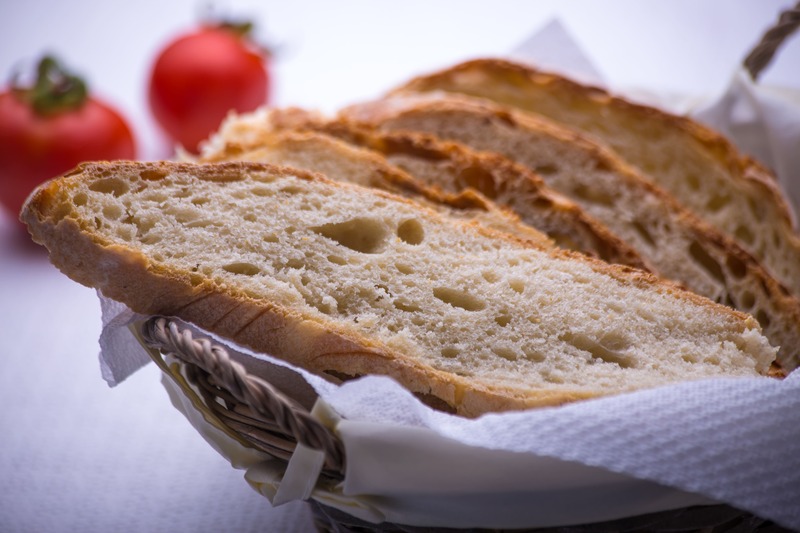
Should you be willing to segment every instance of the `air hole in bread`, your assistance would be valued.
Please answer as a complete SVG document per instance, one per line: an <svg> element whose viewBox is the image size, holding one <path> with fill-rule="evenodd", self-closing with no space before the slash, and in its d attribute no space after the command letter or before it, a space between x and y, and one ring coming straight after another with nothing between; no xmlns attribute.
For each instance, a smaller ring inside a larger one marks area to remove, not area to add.
<svg viewBox="0 0 800 533"><path fill-rule="evenodd" d="M278 236L272 233L268 234L265 234L263 237L264 242L271 243L276 243L280 242Z"/></svg>
<svg viewBox="0 0 800 533"><path fill-rule="evenodd" d="M414 273L414 268L409 265L402 263L396 263L395 266L397 269L401 274L410 275Z"/></svg>
<svg viewBox="0 0 800 533"><path fill-rule="evenodd" d="M89 186L90 191L113 195L114 197L118 197L129 191L129 186L124 180L112 177L92 182Z"/></svg>
<svg viewBox="0 0 800 533"><path fill-rule="evenodd" d="M279 192L292 196L299 194L303 194L305 191L304 189L296 185L289 185L281 188Z"/></svg>
<svg viewBox="0 0 800 533"><path fill-rule="evenodd" d="M204 205L210 201L208 198L204 197L195 197L191 199L191 203L195 205L200 206Z"/></svg>
<svg viewBox="0 0 800 533"><path fill-rule="evenodd" d="M735 237L748 245L753 245L755 238L752 232L749 227L742 225L738 225L734 232Z"/></svg>
<svg viewBox="0 0 800 533"><path fill-rule="evenodd" d="M490 199L495 199L497 196L497 192L495 179L492 173L476 165L471 165L464 168L460 171L458 176L459 184L475 189Z"/></svg>
<svg viewBox="0 0 800 533"><path fill-rule="evenodd" d="M161 180L167 177L168 173L165 171L154 169L140 171L139 175L143 180L148 181L156 181Z"/></svg>
<svg viewBox="0 0 800 533"><path fill-rule="evenodd" d="M230 273L251 276L258 274L261 272L260 268L250 263L242 262L237 262L224 265L222 268L226 271Z"/></svg>
<svg viewBox="0 0 800 533"><path fill-rule="evenodd" d="M482 277L488 282L490 283L494 283L498 281L499 277L497 273L493 271L489 270L485 270L481 272Z"/></svg>
<svg viewBox="0 0 800 533"><path fill-rule="evenodd" d="M628 344L622 337L616 336L606 336L598 341L580 333L573 333L569 332L558 337L563 341L568 343L579 349L588 353L594 360L617 365L623 368L631 368L635 366L635 360L621 352L623 346Z"/></svg>
<svg viewBox="0 0 800 533"><path fill-rule="evenodd" d="M777 249L781 249L783 244L783 240L782 235L779 231L775 231L772 233L772 237L773 247Z"/></svg>
<svg viewBox="0 0 800 533"><path fill-rule="evenodd" d="M552 199L542 196L540 196L533 199L531 203L531 206L537 209L544 210L551 209L555 203Z"/></svg>
<svg viewBox="0 0 800 533"><path fill-rule="evenodd" d="M743 309L752 309L756 302L755 296L749 291L744 291L741 295L740 299L740 303Z"/></svg>
<svg viewBox="0 0 800 533"><path fill-rule="evenodd" d="M602 191L590 188L583 184L579 183L574 188L572 192L577 198L587 203L611 207L615 205L615 198L611 195Z"/></svg>
<svg viewBox="0 0 800 533"><path fill-rule="evenodd" d="M422 310L419 305L404 298L398 298L393 301L394 306L398 309L405 312L417 312Z"/></svg>
<svg viewBox="0 0 800 533"><path fill-rule="evenodd" d="M747 273L747 267L745 263L740 259L732 255L729 255L726 260L726 264L730 272L735 278L742 279Z"/></svg>
<svg viewBox="0 0 800 533"><path fill-rule="evenodd" d="M393 296L388 286L381 284L375 284L374 286L376 290L376 300L380 300L388 295L389 298Z"/></svg>
<svg viewBox="0 0 800 533"><path fill-rule="evenodd" d="M305 267L305 261L301 258L289 258L285 263L285 267L287 268L299 270Z"/></svg>
<svg viewBox="0 0 800 533"><path fill-rule="evenodd" d="M641 222L637 221L633 221L632 224L633 227L639 236L651 246L656 246L656 241L652 235L648 230Z"/></svg>
<svg viewBox="0 0 800 533"><path fill-rule="evenodd" d="M347 261L343 258L339 256L334 255L330 255L326 257L328 261L334 264L341 265L346 265Z"/></svg>
<svg viewBox="0 0 800 533"><path fill-rule="evenodd" d="M522 294L525 289L525 282L520 279L512 279L508 281L508 282L511 289L518 293Z"/></svg>
<svg viewBox="0 0 800 533"><path fill-rule="evenodd" d="M717 194L713 196L706 204L706 209L712 212L716 212L720 210L724 207L728 205L731 201L730 196Z"/></svg>
<svg viewBox="0 0 800 533"><path fill-rule="evenodd" d="M250 213L243 215L243 220L247 221L248 222L256 222L257 218L254 214Z"/></svg>
<svg viewBox="0 0 800 533"><path fill-rule="evenodd" d="M546 359L545 355L539 351L535 350L531 348L526 347L522 349L526 359L536 362L541 362Z"/></svg>
<svg viewBox="0 0 800 533"><path fill-rule="evenodd" d="M446 287L437 287L433 289L433 293L436 298L454 307L460 308L471 312L483 310L486 306L486 302L462 290Z"/></svg>
<svg viewBox="0 0 800 533"><path fill-rule="evenodd" d="M771 323L771 320L769 316L763 309L760 309L756 312L755 317L756 319L762 327L765 329L769 327Z"/></svg>
<svg viewBox="0 0 800 533"><path fill-rule="evenodd" d="M76 194L73 197L73 204L78 207L86 205L87 201L88 201L88 197L85 193L81 192Z"/></svg>
<svg viewBox="0 0 800 533"><path fill-rule="evenodd" d="M700 244L693 240L689 247L689 252L692 258L712 276L718 281L724 285L726 284L725 275L720 265Z"/></svg>
<svg viewBox="0 0 800 533"><path fill-rule="evenodd" d="M455 358L459 355L460 351L456 348L452 347L445 347L440 350L442 357L451 359Z"/></svg>
<svg viewBox="0 0 800 533"><path fill-rule="evenodd" d="M310 229L316 233L333 240L345 247L357 252L370 254L381 252L385 243L387 235L386 226L379 220L368 218L358 218L343 222L327 224Z"/></svg>
<svg viewBox="0 0 800 533"><path fill-rule="evenodd" d="M507 326L510 322L511 320L511 316L507 314L504 313L499 315L495 317L495 321L499 326L503 327Z"/></svg>
<svg viewBox="0 0 800 533"><path fill-rule="evenodd" d="M559 374L542 370L541 375L545 382L555 384L563 384L565 379Z"/></svg>
<svg viewBox="0 0 800 533"><path fill-rule="evenodd" d="M764 204L757 201L754 196L747 195L746 197L752 216L751 218L755 220L761 220L765 217L764 208Z"/></svg>
<svg viewBox="0 0 800 533"><path fill-rule="evenodd" d="M517 354L514 350L504 347L493 347L492 350L495 354L504 359L511 361L515 361L519 358Z"/></svg>
<svg viewBox="0 0 800 533"><path fill-rule="evenodd" d="M396 333L402 329L404 328L400 325L395 323L389 323L385 326L387 330L392 333Z"/></svg>
<svg viewBox="0 0 800 533"><path fill-rule="evenodd" d="M256 196L263 197L271 196L275 194L273 190L267 187L263 186L256 186L251 188L251 193Z"/></svg>
<svg viewBox="0 0 800 533"><path fill-rule="evenodd" d="M683 354L681 357L683 361L694 364L698 362L698 359L696 355L691 353L689 354Z"/></svg>
<svg viewBox="0 0 800 533"><path fill-rule="evenodd" d="M558 173L561 170L558 166L550 164L540 165L534 168L535 172L543 176L553 175Z"/></svg>
<svg viewBox="0 0 800 533"><path fill-rule="evenodd" d="M418 245L422 243L424 239L424 229L421 223L416 219L408 219L400 224L397 229L397 234L400 239L405 242L412 245Z"/></svg>

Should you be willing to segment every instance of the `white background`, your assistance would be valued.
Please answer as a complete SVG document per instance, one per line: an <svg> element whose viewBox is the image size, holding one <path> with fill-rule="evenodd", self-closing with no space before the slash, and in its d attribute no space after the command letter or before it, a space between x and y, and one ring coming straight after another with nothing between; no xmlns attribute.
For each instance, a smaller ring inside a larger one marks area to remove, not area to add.
<svg viewBox="0 0 800 533"><path fill-rule="evenodd" d="M9 214L0 212L0 336L4 345L0 366L0 532L120 531L255 531L302 532L314 530L301 503L274 509L201 440L169 403L155 368L147 368L113 390L101 380L98 365L99 304L93 292L68 280L53 269L42 252L24 241ZM577 1L341 1L333 2L228 2L219 9L256 20L264 37L281 45L274 66L273 103L335 110L338 106L378 95L412 75L443 67L469 57L504 54L557 16L614 88L658 89L681 94L715 94L724 88L735 68L788 1L769 0ZM134 126L143 160L169 155L169 149L149 117L144 96L145 80L154 54L170 37L193 26L202 5L198 2L141 0L125 3L78 1L0 0L0 76L8 77L15 66L32 63L43 51L54 52L88 79L95 92L118 107ZM800 88L800 41L794 37L762 82Z"/></svg>

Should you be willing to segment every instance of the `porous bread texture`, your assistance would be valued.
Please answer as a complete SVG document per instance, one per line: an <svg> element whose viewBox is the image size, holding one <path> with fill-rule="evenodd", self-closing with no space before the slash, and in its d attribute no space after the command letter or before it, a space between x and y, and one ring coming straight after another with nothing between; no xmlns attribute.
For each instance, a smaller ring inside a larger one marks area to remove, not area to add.
<svg viewBox="0 0 800 533"><path fill-rule="evenodd" d="M711 376L756 376L766 372L775 354L752 318L666 284L640 271L612 266L567 252L543 250L476 226L459 223L402 198L286 168L240 163L209 165L119 162L87 165L38 189L24 208L23 217L36 241L48 246L52 261L67 274L142 313L175 315L211 331L322 374L355 376L370 373L391 375L414 392L434 395L464 415L558 403Z"/></svg>
<svg viewBox="0 0 800 533"><path fill-rule="evenodd" d="M526 225L544 232L559 246L581 252L607 261L650 270L646 261L630 246L573 202L551 189L533 172L497 154L477 153L462 145L442 141L434 137L415 133L386 132L362 128L347 121L327 119L316 113L297 108L274 108L228 118L203 152L201 161L242 160L272 162L318 171L335 179L360 183L408 195L422 194L435 201L464 206L467 192L476 192L488 200L493 221L483 221L486 225L526 238L517 224L509 224L496 214L499 206L513 213ZM314 132L335 137L362 150L352 150L322 142L317 135L315 146L310 142L301 147L297 141L289 148L287 139L277 142L278 131L286 135ZM470 214L462 208L450 214L461 217ZM383 165L376 164L376 154L385 158ZM392 170L386 172L387 162ZM388 188L386 175L390 176Z"/></svg>
<svg viewBox="0 0 800 533"><path fill-rule="evenodd" d="M773 174L750 158L743 155L725 137L690 119L631 102L595 87L589 87L563 77L527 66L499 59L476 59L429 75L417 77L393 92L449 91L485 98L544 116L589 134L608 145L650 179L673 194L679 201L739 244L758 259L770 273L796 296L800 295L800 237L793 227L793 214Z"/></svg>
<svg viewBox="0 0 800 533"><path fill-rule="evenodd" d="M757 318L774 345L780 346L779 363L790 371L800 365L800 301L791 295L746 251L681 206L672 196L643 178L613 153L577 132L538 117L468 97L440 95L406 95L393 98L355 105L341 112L345 117L383 129L421 131L465 144L475 149L496 152L535 170L555 189L571 198L637 250L652 266L655 272L713 300L749 313Z"/></svg>
<svg viewBox="0 0 800 533"><path fill-rule="evenodd" d="M235 143L225 143L220 150L208 151L200 157L201 162L244 161L277 164L320 173L331 179L379 189L411 197L431 208L453 217L465 220L473 220L485 226L546 247L555 246L547 235L524 223L513 213L502 210L490 200L477 193L463 192L456 194L446 194L425 185L402 170L390 164L378 154L349 145L337 139L311 131L301 131L263 132L251 146L245 146Z"/></svg>

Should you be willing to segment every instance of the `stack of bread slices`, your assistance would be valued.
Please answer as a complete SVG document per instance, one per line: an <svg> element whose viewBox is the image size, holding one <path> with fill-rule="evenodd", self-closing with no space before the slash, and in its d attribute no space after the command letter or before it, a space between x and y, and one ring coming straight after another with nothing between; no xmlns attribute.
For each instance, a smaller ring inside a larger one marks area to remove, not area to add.
<svg viewBox="0 0 800 533"><path fill-rule="evenodd" d="M335 381L371 374L388 375L437 408L465 415L552 405L696 379L728 376L778 378L800 364L800 240L774 177L717 134L688 119L632 103L563 78L502 60L477 60L413 80L380 99L348 107L332 118L302 109L268 109L228 119L198 157L181 163L89 163L37 190L22 213L35 240L50 248L52 261L67 274L142 313L177 316L238 343L266 352Z"/></svg>

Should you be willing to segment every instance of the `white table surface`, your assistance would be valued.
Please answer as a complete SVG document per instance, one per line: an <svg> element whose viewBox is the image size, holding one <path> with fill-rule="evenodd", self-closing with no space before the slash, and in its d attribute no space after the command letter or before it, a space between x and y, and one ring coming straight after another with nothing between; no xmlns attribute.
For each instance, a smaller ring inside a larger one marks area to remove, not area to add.
<svg viewBox="0 0 800 533"><path fill-rule="evenodd" d="M0 532L120 532L313 531L312 523L302 503L275 508L249 488L240 474L218 456L171 406L152 365L112 390L101 379L97 359L100 309L94 292L67 279L51 267L43 251L24 241L9 214L0 212L0 335L4 347L0 362ZM557 16L613 85L624 87L660 88L680 93L711 94L722 90L739 61L781 9L794 2L774 0L636 1L409 1L401 2L229 2L222 7L234 13L252 15L275 41L285 43L274 69L275 82L273 103L301 105L330 111L350 102L373 97L415 73L431 70L471 57L503 54ZM154 51L171 35L192 25L200 2L142 0L120 4L111 2L26 0L0 3L0 76L7 76L20 60L32 60L44 51L54 51L88 78L95 91L118 106L136 128L142 159L156 159L170 153L147 114L143 84ZM796 36L763 79L765 83L800 87L800 45Z"/></svg>

